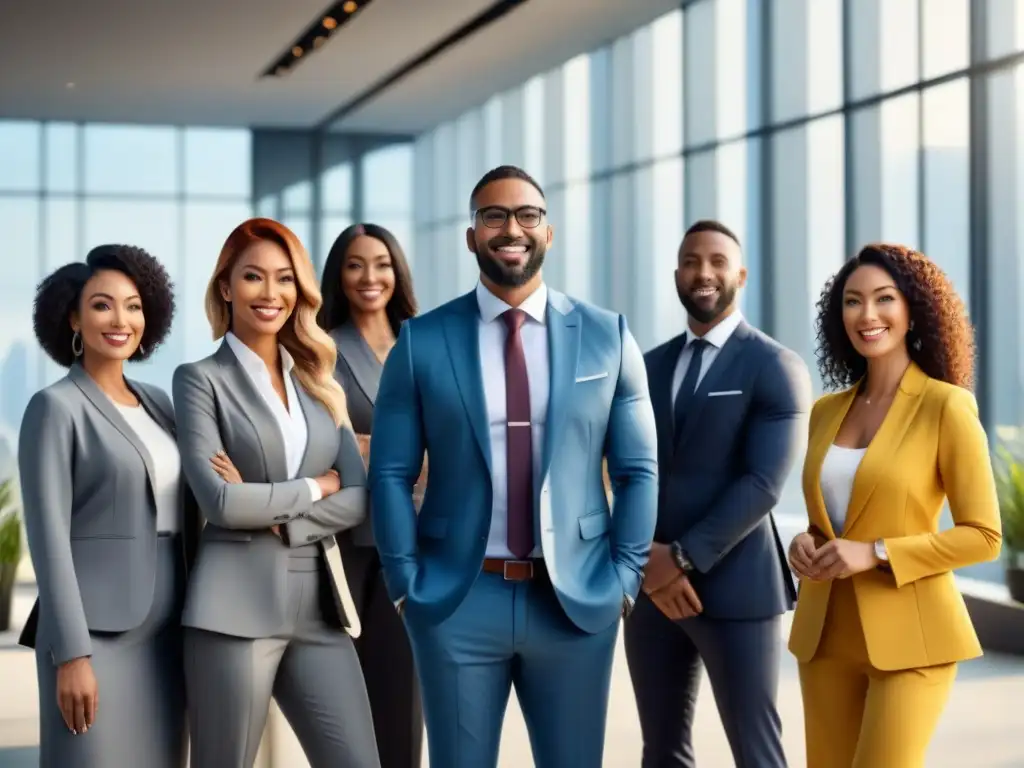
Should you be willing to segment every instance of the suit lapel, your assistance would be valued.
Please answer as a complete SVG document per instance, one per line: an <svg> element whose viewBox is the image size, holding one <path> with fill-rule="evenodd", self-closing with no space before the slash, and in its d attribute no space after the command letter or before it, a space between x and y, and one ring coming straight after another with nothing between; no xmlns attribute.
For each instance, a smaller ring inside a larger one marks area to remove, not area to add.
<svg viewBox="0 0 1024 768"><path fill-rule="evenodd" d="M492 463L491 450L479 350L479 331L480 317L474 292L470 292L457 301L451 312L445 316L444 331L450 359L461 398L478 446L490 472Z"/></svg>
<svg viewBox="0 0 1024 768"><path fill-rule="evenodd" d="M286 456L279 426L268 405L225 340L215 354L215 358L220 366L228 383L229 390L237 395L243 402L242 412L249 421L256 433L264 460L264 470L267 482L282 482L288 479Z"/></svg>
<svg viewBox="0 0 1024 768"><path fill-rule="evenodd" d="M332 332L339 354L347 364L357 385L366 396L371 405L375 403L381 374L382 366L356 327L350 323L345 323Z"/></svg>
<svg viewBox="0 0 1024 768"><path fill-rule="evenodd" d="M855 398L860 382L833 399L829 411L823 414L820 428L810 438L805 459L807 466L807 485L805 492L810 522L817 526L829 538L833 538L838 534L834 530L827 512L821 488L821 470L826 455L834 440Z"/></svg>
<svg viewBox="0 0 1024 768"><path fill-rule="evenodd" d="M659 465L664 466L671 460L674 437L674 407L672 385L675 371L686 337L684 332L667 343L658 359L654 360L653 369L650 374L652 407L655 414L659 451Z"/></svg>
<svg viewBox="0 0 1024 768"><path fill-rule="evenodd" d="M327 414L321 414L321 418L314 418L318 404L304 389L294 375L290 373L297 400L307 427L307 438L297 477L305 477L310 475L307 465L310 461L312 450L312 446L317 445L323 440L322 429L326 429L329 423L333 427L333 422Z"/></svg>
<svg viewBox="0 0 1024 768"><path fill-rule="evenodd" d="M563 424L568 412L575 383L580 345L581 319L573 304L564 295L549 289L546 319L550 366L550 388L546 422L544 446L539 483L546 477L553 457L558 448L558 439L564 432Z"/></svg>
<svg viewBox="0 0 1024 768"><path fill-rule="evenodd" d="M691 402L691 409L687 416L681 433L675 436L675 445L676 455L682 455L682 448L691 437L707 400L707 393L715 389L738 359L749 335L749 328L744 321L733 332L718 353L710 367L698 385Z"/></svg>
<svg viewBox="0 0 1024 768"><path fill-rule="evenodd" d="M176 432L173 419L173 415L166 412L161 408L157 401L153 399L145 389L131 381L126 379L127 384L133 393L139 398L140 402L149 415L153 418L162 429L173 437L176 436Z"/></svg>
<svg viewBox="0 0 1024 768"><path fill-rule="evenodd" d="M77 363L71 366L68 375L85 396L111 424L132 446L143 460L149 481L150 492L153 493L155 474L153 460L145 446L117 409L113 402L107 397L84 369ZM152 414L157 409L150 407L146 410ZM137 395L141 387L131 388ZM146 401L140 396L140 402L146 407Z"/></svg>
<svg viewBox="0 0 1024 768"><path fill-rule="evenodd" d="M894 457L921 403L920 394L927 381L927 376L916 364L911 363L901 381L895 397L877 432L869 444L856 473L843 531L845 535L863 511L877 484L878 479L892 466Z"/></svg>

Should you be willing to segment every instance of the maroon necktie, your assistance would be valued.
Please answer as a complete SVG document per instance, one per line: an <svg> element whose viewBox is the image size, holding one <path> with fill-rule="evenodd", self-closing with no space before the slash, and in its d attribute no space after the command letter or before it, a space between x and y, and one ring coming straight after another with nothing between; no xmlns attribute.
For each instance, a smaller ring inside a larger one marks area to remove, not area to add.
<svg viewBox="0 0 1024 768"><path fill-rule="evenodd" d="M502 316L508 328L505 351L507 442L507 542L510 550L516 558L526 559L534 549L533 512L533 476L531 414L528 376L520 329L527 316L522 310L509 309Z"/></svg>

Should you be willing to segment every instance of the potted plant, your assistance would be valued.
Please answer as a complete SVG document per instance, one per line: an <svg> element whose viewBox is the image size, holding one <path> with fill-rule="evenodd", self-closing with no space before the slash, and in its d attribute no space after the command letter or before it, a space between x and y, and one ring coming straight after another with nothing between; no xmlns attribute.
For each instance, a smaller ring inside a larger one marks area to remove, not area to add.
<svg viewBox="0 0 1024 768"><path fill-rule="evenodd" d="M8 479L0 483L0 631L7 631L10 626L12 601L16 572L20 562L22 551L20 519L17 510L12 479Z"/></svg>
<svg viewBox="0 0 1024 768"><path fill-rule="evenodd" d="M1024 602L1024 461L1004 447L999 447L998 452L999 461L995 471L1003 535L1003 549L1005 558L1006 582L1012 599L1018 602Z"/></svg>

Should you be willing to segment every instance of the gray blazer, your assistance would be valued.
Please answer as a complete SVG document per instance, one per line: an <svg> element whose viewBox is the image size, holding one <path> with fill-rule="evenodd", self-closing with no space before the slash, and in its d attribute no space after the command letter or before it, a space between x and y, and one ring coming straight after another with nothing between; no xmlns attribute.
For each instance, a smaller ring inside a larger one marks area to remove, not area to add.
<svg viewBox="0 0 1024 768"><path fill-rule="evenodd" d="M257 638L272 636L284 624L289 608L287 578L290 551L269 528L280 524L291 548L316 544L325 556L339 617L350 635L359 635L359 621L351 601L334 534L363 522L367 507L366 474L352 430L336 427L328 411L294 381L308 429L307 447L296 479L288 479L284 447L273 415L226 342L209 358L177 367L172 381L183 468L206 520L195 568L191 576L183 617L183 625L238 637ZM343 490L314 503L304 478L317 477L333 467L340 473ZM212 469L210 458L221 449L227 453L245 482L228 484Z"/></svg>
<svg viewBox="0 0 1024 768"><path fill-rule="evenodd" d="M345 391L349 414L353 429L358 434L371 434L375 400L383 367L357 328L351 323L345 323L329 332L338 349L335 376ZM357 546L374 546L371 518L368 516L366 521L351 531L352 543Z"/></svg>
<svg viewBox="0 0 1024 768"><path fill-rule="evenodd" d="M19 469L27 537L40 595L19 640L23 646L47 648L55 664L91 654L90 631L123 632L139 626L148 616L154 595L157 532L155 502L152 490L153 464L149 453L110 400L79 364L72 365L66 377L33 395L22 421L19 443ZM150 416L173 436L174 415L170 399L163 390L137 382L126 381ZM199 522L195 501L183 481L183 556L190 565L196 550Z"/></svg>

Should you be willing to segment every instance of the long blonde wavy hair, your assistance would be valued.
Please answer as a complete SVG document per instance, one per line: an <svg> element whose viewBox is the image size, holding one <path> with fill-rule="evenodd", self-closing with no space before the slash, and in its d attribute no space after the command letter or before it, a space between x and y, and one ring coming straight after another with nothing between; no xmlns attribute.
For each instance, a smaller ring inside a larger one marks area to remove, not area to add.
<svg viewBox="0 0 1024 768"><path fill-rule="evenodd" d="M296 377L305 390L328 410L337 426L350 424L344 391L334 378L337 351L333 340L317 323L317 315L323 301L312 262L305 247L291 230L279 222L266 218L252 218L238 225L228 237L221 251L206 291L205 306L215 341L221 339L231 328L231 306L223 297L221 287L227 282L239 256L254 243L265 241L279 245L288 256L292 264L298 289L296 306L278 335L279 342L294 358Z"/></svg>

